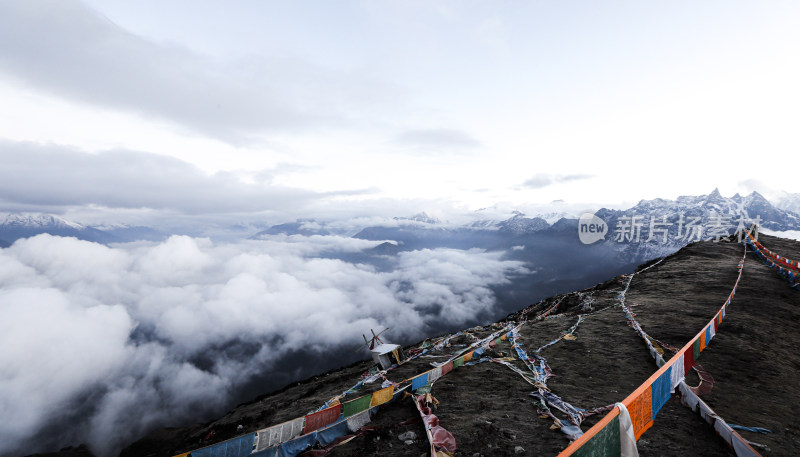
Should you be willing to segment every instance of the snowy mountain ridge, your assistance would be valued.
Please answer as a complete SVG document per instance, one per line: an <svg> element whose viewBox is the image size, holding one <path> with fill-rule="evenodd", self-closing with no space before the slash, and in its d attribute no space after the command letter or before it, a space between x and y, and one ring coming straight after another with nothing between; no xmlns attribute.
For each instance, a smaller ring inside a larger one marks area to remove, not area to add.
<svg viewBox="0 0 800 457"><path fill-rule="evenodd" d="M7 213L2 219L0 223L0 227L28 227L26 228L41 227L72 228L72 229L81 230L87 228L84 225L71 221L62 218L54 215L41 213Z"/></svg>
<svg viewBox="0 0 800 457"><path fill-rule="evenodd" d="M748 221L757 223L771 230L793 230L800 226L800 214L778 208L756 191L744 197L737 193L731 197L723 197L718 189L714 189L710 194L698 196L682 196L674 200L657 199L649 200L643 200L633 207L623 211L613 210L601 210L602 213L614 217L627 216L641 216L647 223L652 218L661 218L665 216L677 218L681 216L697 218L707 225L713 218L722 218L731 222Z"/></svg>
<svg viewBox="0 0 800 457"><path fill-rule="evenodd" d="M609 235L619 235L618 228L626 228L630 225L640 232L630 234L630 241L648 241L652 228L661 228L661 236L666 229L668 249L674 249L688 240L682 232L686 224L702 225L705 229L722 222L730 233L741 224L756 222L772 232L795 231L800 230L800 215L791 210L793 203L785 198L780 203L783 208L773 204L756 191L744 196L736 194L731 197L723 197L715 188L710 194L695 196L681 196L674 200L659 198L641 201L625 210L602 208L592 211L608 224ZM455 216L454 220L440 219L422 211L412 216L345 221L327 221L308 219L280 223L254 234L245 227L229 228L234 237L260 237L280 234L309 236L338 234L346 237L373 227L400 227L417 232L436 231L457 231L464 233L471 231L494 231L517 236L548 230L561 231L577 230L577 221L581 213L588 210L578 210L578 206L557 201L547 205L531 205L523 207L529 212L500 204ZM104 243L142 240L157 241L177 232L144 226L135 226L119 223L103 223L86 225L51 214L37 213L8 213L0 216L0 239L8 242L42 233L67 236ZM193 227L189 233L203 235L203 228ZM800 206L800 194L795 194L798 208ZM663 251L650 245L649 250ZM695 226L693 236L699 233Z"/></svg>

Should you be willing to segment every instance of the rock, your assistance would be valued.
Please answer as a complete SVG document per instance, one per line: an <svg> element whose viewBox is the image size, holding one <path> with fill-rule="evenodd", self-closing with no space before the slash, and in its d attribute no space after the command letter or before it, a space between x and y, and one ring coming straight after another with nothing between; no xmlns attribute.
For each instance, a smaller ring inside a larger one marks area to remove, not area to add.
<svg viewBox="0 0 800 457"><path fill-rule="evenodd" d="M398 435L398 439L402 441L406 442L406 444L411 444L407 442L409 441L413 442L417 437L416 433L410 430L405 432Z"/></svg>
<svg viewBox="0 0 800 457"><path fill-rule="evenodd" d="M520 455L525 453L525 449L521 446L515 446L514 451L515 454L519 454Z"/></svg>
<svg viewBox="0 0 800 457"><path fill-rule="evenodd" d="M414 440L406 440L403 442L407 445L409 445L414 444Z"/></svg>

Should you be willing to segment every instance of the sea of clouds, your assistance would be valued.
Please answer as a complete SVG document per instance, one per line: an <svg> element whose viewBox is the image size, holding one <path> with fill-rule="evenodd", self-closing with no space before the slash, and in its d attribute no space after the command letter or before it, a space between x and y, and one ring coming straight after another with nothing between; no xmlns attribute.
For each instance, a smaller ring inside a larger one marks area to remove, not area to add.
<svg viewBox="0 0 800 457"><path fill-rule="evenodd" d="M336 236L281 236L230 243L214 243L208 239L174 235L162 243L130 243L111 247L70 238L43 235L20 240L0 252L0 418L0 455L16 455L87 442L98 456L116 455L122 447L156 427L196 421L224 411L240 399L242 387L283 367L303 363L287 360L299 348L321 354L357 344L362 333L389 326L394 341L411 341L435 330L474 321L477 315L490 315L496 300L491 288L508 283L509 277L526 271L520 262L503 260L502 253L445 249L408 251L384 259L388 267L342 260L351 254L361 253L381 243Z"/></svg>

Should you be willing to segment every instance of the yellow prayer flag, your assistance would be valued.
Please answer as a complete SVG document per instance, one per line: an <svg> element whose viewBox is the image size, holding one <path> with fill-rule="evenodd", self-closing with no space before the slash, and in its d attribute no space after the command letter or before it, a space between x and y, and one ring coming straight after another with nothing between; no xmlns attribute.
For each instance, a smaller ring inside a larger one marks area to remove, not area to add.
<svg viewBox="0 0 800 457"><path fill-rule="evenodd" d="M373 393L371 398L370 407L377 406L386 403L392 399L393 395L394 387L390 385L389 387L379 390Z"/></svg>

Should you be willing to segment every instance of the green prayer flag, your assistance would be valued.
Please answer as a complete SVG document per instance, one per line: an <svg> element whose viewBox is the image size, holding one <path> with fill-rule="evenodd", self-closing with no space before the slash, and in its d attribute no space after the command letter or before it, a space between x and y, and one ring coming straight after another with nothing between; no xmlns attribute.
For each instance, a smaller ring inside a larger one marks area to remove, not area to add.
<svg viewBox="0 0 800 457"><path fill-rule="evenodd" d="M352 416L368 409L369 409L371 400L371 395L366 395L348 402L343 403L342 407L343 409L343 416L348 417Z"/></svg>
<svg viewBox="0 0 800 457"><path fill-rule="evenodd" d="M619 416L615 416L608 424L572 454L576 457L598 457L621 456L620 432Z"/></svg>

